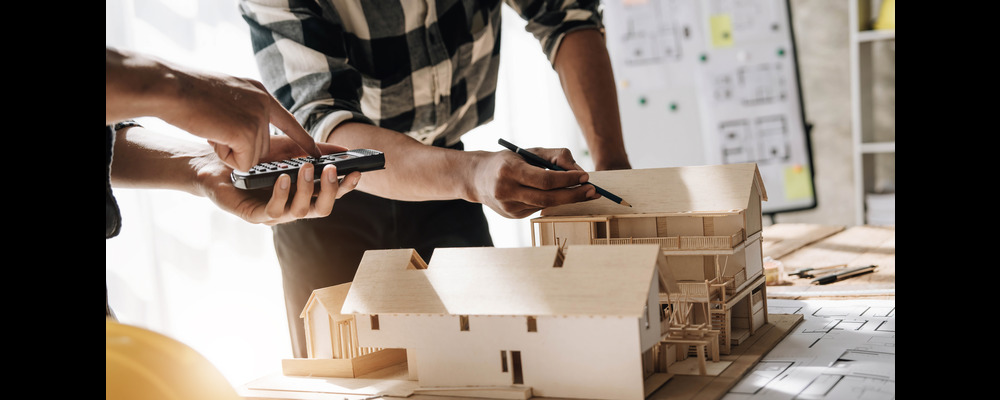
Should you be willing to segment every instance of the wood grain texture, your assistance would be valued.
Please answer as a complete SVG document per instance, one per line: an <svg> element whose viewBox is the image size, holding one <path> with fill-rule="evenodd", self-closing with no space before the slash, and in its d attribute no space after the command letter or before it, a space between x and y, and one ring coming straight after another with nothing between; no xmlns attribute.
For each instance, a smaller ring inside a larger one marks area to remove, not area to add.
<svg viewBox="0 0 1000 400"><path fill-rule="evenodd" d="M407 362L405 349L385 349L383 350L349 359L311 359L299 358L282 360L282 373L287 376L301 376L347 378L354 378L381 370L394 365Z"/></svg>
<svg viewBox="0 0 1000 400"><path fill-rule="evenodd" d="M638 317L642 315L651 281L663 259L658 245L589 246L568 246L562 267L556 268L557 247L553 246L517 248L438 248L427 269L406 269L411 250L376 250L366 252L345 302L342 313L382 314L519 315L581 315Z"/></svg>
<svg viewBox="0 0 1000 400"><path fill-rule="evenodd" d="M541 217L554 216L616 215L643 214L712 213L731 213L747 209L752 190L756 185L763 201L768 198L755 163L624 170L598 171L590 172L590 181L621 197L630 203L633 207L625 207L604 198L546 208L541 213Z"/></svg>
<svg viewBox="0 0 1000 400"><path fill-rule="evenodd" d="M784 223L763 227L763 256L778 259L805 246L842 231L846 228L841 225L832 225Z"/></svg>

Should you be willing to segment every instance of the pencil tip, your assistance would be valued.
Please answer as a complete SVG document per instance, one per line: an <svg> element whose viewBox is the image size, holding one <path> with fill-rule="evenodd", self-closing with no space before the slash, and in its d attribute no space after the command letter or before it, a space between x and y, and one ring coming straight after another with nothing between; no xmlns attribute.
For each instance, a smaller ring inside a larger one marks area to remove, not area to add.
<svg viewBox="0 0 1000 400"><path fill-rule="evenodd" d="M623 200L622 200L620 204L630 207L632 207L627 201Z"/></svg>

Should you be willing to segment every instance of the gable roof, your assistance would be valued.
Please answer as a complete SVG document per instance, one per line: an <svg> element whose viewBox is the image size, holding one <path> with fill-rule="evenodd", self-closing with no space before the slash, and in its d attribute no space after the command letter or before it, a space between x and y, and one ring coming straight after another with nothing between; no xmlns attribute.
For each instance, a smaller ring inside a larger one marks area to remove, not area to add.
<svg viewBox="0 0 1000 400"><path fill-rule="evenodd" d="M349 291L351 286L351 282L347 282L342 284L318 289L314 290L307 301L305 306L300 314L300 318L305 318L310 308L316 304L321 304L332 317L340 316L342 306ZM347 319L349 316L345 316Z"/></svg>
<svg viewBox="0 0 1000 400"><path fill-rule="evenodd" d="M570 246L561 267L554 267L558 249L554 246L514 248L437 248L427 269L407 269L407 264L415 252L411 249L367 251L363 257L341 313L385 314L519 315L546 316L590 315L639 317L643 314L651 284L663 256L658 245Z"/></svg>
<svg viewBox="0 0 1000 400"><path fill-rule="evenodd" d="M589 172L591 182L626 200L633 207L625 207L603 198L572 204L568 204L547 208L541 211L541 216L567 216L602 215L696 213L706 212L715 213L737 212L747 209L753 187L757 187L762 200L768 200L756 163L733 164L645 169L599 171Z"/></svg>

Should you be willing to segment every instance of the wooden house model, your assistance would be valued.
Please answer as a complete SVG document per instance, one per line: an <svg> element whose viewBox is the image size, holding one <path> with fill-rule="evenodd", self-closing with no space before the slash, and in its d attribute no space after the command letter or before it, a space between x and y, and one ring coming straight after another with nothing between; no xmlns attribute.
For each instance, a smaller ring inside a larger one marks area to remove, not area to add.
<svg viewBox="0 0 1000 400"><path fill-rule="evenodd" d="M531 221L532 246L593 244L604 245L643 243L659 245L666 259L666 264L682 293L699 303L690 313L695 325L710 326L717 334L721 353L729 354L731 345L738 345L767 321L766 299L761 237L762 227L761 201L767 201L767 196L756 163L590 172L590 181L626 200L632 207L623 206L604 198L547 208Z"/></svg>
<svg viewBox="0 0 1000 400"><path fill-rule="evenodd" d="M767 198L755 163L716 166L592 172L591 180L633 204L628 208L604 199L549 208L531 221L533 246L524 248L438 248L428 266L413 249L366 251L353 282L315 291L302 313L309 342L309 359L282 360L284 375L352 377L406 361L409 380L417 381L423 394L504 398L645 398L674 375L684 359L697 354L697 374L706 374L706 358L719 364L719 353L726 353L768 321L761 251L761 202Z"/></svg>
<svg viewBox="0 0 1000 400"><path fill-rule="evenodd" d="M657 245L584 246L563 250L554 246L515 248L438 248L427 266L412 249L366 251L340 313L355 316L354 339L364 347L405 349L410 379L418 381L421 389L464 389L467 397L496 397L499 389L507 396L519 391L519 397L598 398L620 398L643 399L670 378L663 365L669 357L662 349L661 289L671 285L663 274L665 258Z"/></svg>
<svg viewBox="0 0 1000 400"><path fill-rule="evenodd" d="M391 348L387 349L360 346L357 340L357 325L355 316L351 314L341 314L341 308L351 286L351 282L314 290L307 302L300 316L303 320L307 344L307 358L282 359L282 374L292 376L314 376L354 378L406 361L405 350Z"/></svg>

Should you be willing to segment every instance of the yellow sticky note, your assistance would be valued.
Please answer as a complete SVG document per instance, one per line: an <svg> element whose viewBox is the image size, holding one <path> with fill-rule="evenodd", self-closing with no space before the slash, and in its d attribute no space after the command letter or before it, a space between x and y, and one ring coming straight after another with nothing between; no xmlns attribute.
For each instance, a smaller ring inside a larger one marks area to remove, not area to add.
<svg viewBox="0 0 1000 400"><path fill-rule="evenodd" d="M732 24L730 15L726 14L716 15L710 16L709 20L712 44L716 47L731 47L733 43L732 36Z"/></svg>
<svg viewBox="0 0 1000 400"><path fill-rule="evenodd" d="M800 165L786 166L784 170L784 178L785 198L788 200L795 200L813 197L811 177L808 167Z"/></svg>

